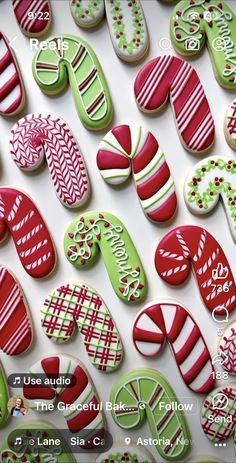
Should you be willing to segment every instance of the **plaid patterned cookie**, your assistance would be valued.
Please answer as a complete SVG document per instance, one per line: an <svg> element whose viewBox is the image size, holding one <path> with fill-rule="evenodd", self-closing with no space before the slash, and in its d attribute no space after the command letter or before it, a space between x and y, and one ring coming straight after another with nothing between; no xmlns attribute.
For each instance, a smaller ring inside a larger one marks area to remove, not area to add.
<svg viewBox="0 0 236 463"><path fill-rule="evenodd" d="M43 329L46 335L55 342L62 343L70 339L74 332L76 324L80 332L91 363L98 369L104 372L110 372L115 370L123 359L123 349L119 333L111 315L99 294L92 288L83 283L67 283L50 292L44 302L44 306L41 310L41 321Z"/></svg>
<svg viewBox="0 0 236 463"><path fill-rule="evenodd" d="M214 442L224 441L235 434L236 420L236 384L232 384L225 387L220 387L212 391L203 402L201 416L201 423L203 431L208 439Z"/></svg>

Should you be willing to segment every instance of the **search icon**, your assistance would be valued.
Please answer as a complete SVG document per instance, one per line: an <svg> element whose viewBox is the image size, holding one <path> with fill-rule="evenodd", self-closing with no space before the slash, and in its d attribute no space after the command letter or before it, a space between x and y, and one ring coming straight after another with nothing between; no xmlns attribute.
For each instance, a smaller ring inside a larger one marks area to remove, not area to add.
<svg viewBox="0 0 236 463"><path fill-rule="evenodd" d="M168 50L172 51L171 40L170 41L169 37L162 37L159 41L159 45L160 49L164 50Z"/></svg>

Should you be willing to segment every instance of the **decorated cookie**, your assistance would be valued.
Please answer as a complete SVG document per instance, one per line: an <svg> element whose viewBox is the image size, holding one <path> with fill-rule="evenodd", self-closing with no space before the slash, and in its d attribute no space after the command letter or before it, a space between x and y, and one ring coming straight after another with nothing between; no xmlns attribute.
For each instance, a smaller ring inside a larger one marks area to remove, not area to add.
<svg viewBox="0 0 236 463"><path fill-rule="evenodd" d="M229 325L224 332L222 339L220 340L219 347L218 351L221 356L222 360L222 366L228 373L232 374L236 374L236 321L234 321Z"/></svg>
<svg viewBox="0 0 236 463"><path fill-rule="evenodd" d="M190 272L192 266L203 302L209 311L213 311L219 315L225 314L225 308L230 314L236 306L236 288L232 272L226 257L221 247L214 237L202 227L191 225L177 227L173 229L162 238L157 247L155 255L155 266L158 274L166 282L175 286L183 283L187 278Z"/></svg>
<svg viewBox="0 0 236 463"><path fill-rule="evenodd" d="M45 34L51 22L51 11L50 4L48 0L12 0L12 3L16 19L21 30L24 34L31 37L38 36Z"/></svg>
<svg viewBox="0 0 236 463"><path fill-rule="evenodd" d="M165 378L159 372L149 369L134 370L123 376L116 382L112 389L110 399L113 405L112 416L117 425L126 430L137 428L147 420L150 430L153 439L157 440L156 449L163 458L170 461L181 460L185 457L190 448L190 438L188 428L183 413L178 411L178 401L174 392ZM160 407L160 402L165 405Z"/></svg>
<svg viewBox="0 0 236 463"><path fill-rule="evenodd" d="M99 409L99 400L95 391L94 387L88 374L81 362L71 356L64 354L56 354L44 358L33 365L29 371L32 379L37 377L40 374L44 374L49 378L58 378L59 373L64 379L67 374L73 375L72 380L76 381L68 386L43 386L37 387L33 384L24 386L23 391L24 397L29 400L30 408L39 411L44 404L55 403L57 396L60 403L65 405L65 409L63 413L69 429L72 433L77 433L83 430L83 438L86 442L85 448L94 447L94 440L95 436L102 438L105 432L104 425L104 418L102 413Z"/></svg>
<svg viewBox="0 0 236 463"><path fill-rule="evenodd" d="M225 115L224 122L224 132L227 143L235 150L236 150L236 100L235 98L229 106Z"/></svg>
<svg viewBox="0 0 236 463"><path fill-rule="evenodd" d="M108 183L117 185L126 181L132 171L137 192L144 212L147 217L154 222L165 221L171 218L176 210L177 200L175 191L174 182L164 155L156 139L152 133L140 126L119 125L115 127L109 132L105 136L100 143L97 155L97 165L104 180Z"/></svg>
<svg viewBox="0 0 236 463"><path fill-rule="evenodd" d="M81 335L90 360L95 367L104 372L110 372L115 370L119 365L123 357L123 349L118 330L110 313L100 295L92 288L83 283L67 283L50 292L44 302L44 306L41 310L41 321L44 332L51 339L56 342L61 343L68 341L73 334L77 325L79 331Z"/></svg>
<svg viewBox="0 0 236 463"><path fill-rule="evenodd" d="M180 139L186 149L191 152L202 153L208 150L212 145L214 141L215 130L214 123L210 109L204 90L197 74L193 67L185 61L179 58L173 56L163 55L150 61L143 66L137 75L134 86L134 90L135 96L139 109L145 112L159 112L167 102L169 98L171 103L176 124Z"/></svg>
<svg viewBox="0 0 236 463"><path fill-rule="evenodd" d="M4 427L9 415L7 405L9 397L7 382L5 376L2 366L0 362L0 428Z"/></svg>
<svg viewBox="0 0 236 463"><path fill-rule="evenodd" d="M13 127L11 131L10 146L13 159L20 168L26 171L34 171L41 165L45 156L58 199L67 207L76 207L80 206L87 200L89 192L89 181L85 165L79 148L69 128L64 120L55 115L38 113L27 115L18 121Z"/></svg>
<svg viewBox="0 0 236 463"><path fill-rule="evenodd" d="M77 25L83 28L92 28L96 26L100 23L104 16L105 11L104 4L104 0L70 0L70 5L71 13Z"/></svg>
<svg viewBox="0 0 236 463"><path fill-rule="evenodd" d="M132 241L126 229L120 220L115 216L107 212L92 211L86 212L83 216L77 217L71 222L65 233L64 242L64 248L65 254L70 263L81 269L93 264L99 253L99 249L102 254L105 265L114 290L118 297L124 301L129 303L138 302L145 296L147 283L144 271L139 257Z"/></svg>
<svg viewBox="0 0 236 463"><path fill-rule="evenodd" d="M236 90L236 19L235 15L226 2L215 0L183 0L178 3L171 14L170 27L170 34L173 45L178 52L185 56L198 55L206 43L212 60L215 76L220 85L227 88Z"/></svg>
<svg viewBox="0 0 236 463"><path fill-rule="evenodd" d="M100 454L95 463L120 463L124 462L131 463L156 463L153 457L151 454L144 446L138 445L134 442L131 442L128 446L124 444L124 441L115 441L112 446L110 450L104 453Z"/></svg>
<svg viewBox="0 0 236 463"><path fill-rule="evenodd" d="M31 463L76 463L76 461L61 433L51 424L39 421L28 422L14 428L5 439L1 446L0 455L0 461L3 463L20 463L24 462ZM13 438L20 437L23 443L14 445L14 442L8 442ZM52 444L52 440L56 441L56 439L60 439L60 445ZM51 443L46 444L46 439ZM32 440L34 440L34 445L32 444Z"/></svg>
<svg viewBox="0 0 236 463"><path fill-rule="evenodd" d="M110 95L102 69L98 60L93 50L88 43L78 37L70 35L57 35L49 38L47 42L49 46L45 49L40 49L36 54L33 61L33 72L35 80L41 89L46 93L53 95L61 93L68 81L72 91L79 116L82 122L88 129L95 130L100 130L105 128L110 122L112 115L112 107Z"/></svg>
<svg viewBox="0 0 236 463"><path fill-rule="evenodd" d="M20 286L10 271L5 266L0 266L0 347L2 351L9 355L18 355L27 350L31 343L32 339L32 330L30 317L24 295Z"/></svg>
<svg viewBox="0 0 236 463"><path fill-rule="evenodd" d="M21 112L24 106L25 102L25 94L21 76L17 63L12 50L9 45L7 39L1 31L0 33L0 77L1 75L0 84L0 115L7 116L12 116L16 115Z"/></svg>
<svg viewBox="0 0 236 463"><path fill-rule="evenodd" d="M149 37L145 19L140 0L105 0L106 16L110 34L113 46L116 53L122 60L130 62L136 61L142 58L147 52L149 45Z"/></svg>
<svg viewBox="0 0 236 463"><path fill-rule="evenodd" d="M221 442L226 440L230 437L235 435L236 421L236 384L226 386L222 386L213 390L203 402L201 413L201 423L204 434L211 442Z"/></svg>
<svg viewBox="0 0 236 463"><path fill-rule="evenodd" d="M40 213L30 197L21 191L14 188L0 187L0 241L4 239L8 230L9 230L14 242L18 254L22 264L26 272L33 277L38 278L45 277L51 273L55 265L56 257L53 243L46 225Z"/></svg>
<svg viewBox="0 0 236 463"><path fill-rule="evenodd" d="M232 159L222 156L212 156L197 163L187 176L184 189L185 201L191 212L202 215L211 212L217 204L220 197L222 198L233 239L236 241L236 159Z"/></svg>
<svg viewBox="0 0 236 463"><path fill-rule="evenodd" d="M133 340L136 348L140 354L146 357L153 357L159 355L163 349L166 341L167 340L176 362L181 375L185 383L193 392L200 393L205 393L210 391L214 386L214 381L213 376L214 368L212 367L211 356L198 326L189 312L180 304L172 300L157 300L151 302L137 314L133 327Z"/></svg>

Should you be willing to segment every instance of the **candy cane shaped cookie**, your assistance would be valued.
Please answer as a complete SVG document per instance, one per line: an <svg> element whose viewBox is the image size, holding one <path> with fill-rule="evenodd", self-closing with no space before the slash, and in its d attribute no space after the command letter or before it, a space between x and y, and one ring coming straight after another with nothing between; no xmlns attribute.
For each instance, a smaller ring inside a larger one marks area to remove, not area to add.
<svg viewBox="0 0 236 463"><path fill-rule="evenodd" d="M2 444L0 452L0 459L1 463L36 463L40 462L45 463L76 463L75 459L69 448L68 444L62 434L51 424L39 421L25 423L14 428L5 438ZM22 442L21 444L17 443L16 437L21 438Z"/></svg>
<svg viewBox="0 0 236 463"><path fill-rule="evenodd" d="M25 35L30 37L39 36L45 33L48 29L51 23L51 13L50 2L47 0L12 0L13 9L16 19L21 30Z"/></svg>
<svg viewBox="0 0 236 463"><path fill-rule="evenodd" d="M170 27L170 34L173 45L177 51L182 55L187 56L198 55L206 43L210 54L216 79L222 87L236 90L236 16L225 1L213 0L183 0L178 3L171 14Z"/></svg>
<svg viewBox="0 0 236 463"><path fill-rule="evenodd" d="M202 153L210 149L214 141L215 130L214 123L210 109L204 90L197 74L193 67L185 61L179 58L172 56L164 55L150 61L143 66L137 75L134 86L134 90L135 96L139 109L145 112L156 112L162 109L170 97L170 99L177 128L181 141L186 149L191 152Z"/></svg>
<svg viewBox="0 0 236 463"><path fill-rule="evenodd" d="M28 171L36 170L42 163L45 156L46 158L49 170L58 198L66 207L76 207L80 206L87 200L89 192L89 181L85 165L79 148L69 128L64 120L55 115L35 113L27 115L18 121L12 128L10 142L11 153L14 161L21 169Z"/></svg>
<svg viewBox="0 0 236 463"><path fill-rule="evenodd" d="M76 324L81 335L90 360L95 367L104 372L110 372L115 370L119 365L123 357L123 350L121 340L116 326L110 313L100 295L92 288L83 283L67 283L50 292L44 302L44 306L41 310L41 321L44 332L52 340L59 343L65 342L70 339L74 332Z"/></svg>
<svg viewBox="0 0 236 463"><path fill-rule="evenodd" d="M32 200L24 193L14 188L0 187L0 241L4 239L8 228L13 239L16 249L22 264L26 272L33 277L38 278L45 277L51 273L55 265L56 257L53 243L46 225L38 210Z"/></svg>
<svg viewBox="0 0 236 463"><path fill-rule="evenodd" d="M32 330L30 317L24 295L20 286L10 271L5 266L0 266L0 349L8 355L18 355L26 351L30 346L32 339Z"/></svg>
<svg viewBox="0 0 236 463"><path fill-rule="evenodd" d="M234 99L228 108L224 118L224 134L227 142L232 149L236 150L236 99Z"/></svg>
<svg viewBox="0 0 236 463"><path fill-rule="evenodd" d="M0 363L0 428L4 427L8 418L8 410L7 405L9 397L7 382L5 376L1 362Z"/></svg>
<svg viewBox="0 0 236 463"><path fill-rule="evenodd" d="M203 228L196 226L190 225L188 226L181 226L173 229L162 238L157 247L155 255L155 265L157 272L162 279L168 283L174 285L182 284L188 277L192 265L201 296L205 305L210 312L214 311L219 315L224 315L227 308L229 314L235 309L236 303L236 288L232 272L226 257L221 247L212 235Z"/></svg>
<svg viewBox="0 0 236 463"><path fill-rule="evenodd" d="M185 182L184 191L185 201L191 212L202 215L212 211L217 204L220 197L222 198L228 221L233 239L236 241L236 160L225 157L212 156L201 161L195 165L188 175Z"/></svg>
<svg viewBox="0 0 236 463"><path fill-rule="evenodd" d="M16 115L21 112L24 106L25 102L25 93L20 72L18 65L12 51L12 48L10 48L7 39L1 31L0 34L0 102L0 115L7 116L12 116Z"/></svg>
<svg viewBox="0 0 236 463"><path fill-rule="evenodd" d="M147 419L151 434L153 439L157 440L156 449L163 459L171 461L181 460L185 457L190 448L190 441L188 428L183 413L178 411L178 401L174 392L164 377L158 371L147 369L134 370L123 376L116 382L112 389L110 399L113 405L112 412L112 416L117 425L124 429L132 429L138 427ZM160 407L160 402L165 405Z"/></svg>
<svg viewBox="0 0 236 463"><path fill-rule="evenodd" d="M221 357L222 361L222 366L228 373L232 374L236 374L236 321L233 322L228 326L224 332L219 344L218 352Z"/></svg>
<svg viewBox="0 0 236 463"><path fill-rule="evenodd" d="M176 210L177 200L175 191L174 182L164 155L156 139L152 133L140 126L119 125L115 127L109 132L105 136L100 143L97 155L97 164L102 176L107 183L114 184L119 184L125 182L132 170L137 192L144 212L147 217L154 222L165 221L171 218Z"/></svg>
<svg viewBox="0 0 236 463"><path fill-rule="evenodd" d="M143 446L137 445L136 443L131 441L127 449L126 443L124 446L124 441L114 441L112 446L109 450L104 453L100 454L95 463L120 463L124 462L131 463L156 463L151 453Z"/></svg>
<svg viewBox="0 0 236 463"><path fill-rule="evenodd" d="M128 303L138 302L145 296L147 283L144 271L139 257L132 241L126 229L120 220L112 214L106 212L92 211L86 213L82 216L74 219L66 230L64 240L64 251L66 256L70 263L81 269L91 265L95 262L100 250L112 285L115 292L119 298Z"/></svg>
<svg viewBox="0 0 236 463"><path fill-rule="evenodd" d="M226 386L222 386L213 390L203 402L201 413L201 423L204 434L211 442L221 442L227 440L230 436L235 436L236 422L236 383Z"/></svg>
<svg viewBox="0 0 236 463"><path fill-rule="evenodd" d="M89 376L81 362L71 356L64 354L56 354L51 356L44 358L32 366L29 371L32 379L37 378L39 374L44 374L48 378L62 378L66 379L67 375L72 375L70 384L66 386L36 386L32 384L24 386L23 391L24 397L29 400L30 408L40 411L44 404L54 403L58 395L60 403L65 405L63 415L66 420L69 430L73 433L77 433L83 430L83 437L86 443L84 447L94 447L93 440L96 436L102 438L105 432L104 425L104 418L102 413L99 409L99 401L93 385Z"/></svg>
<svg viewBox="0 0 236 463"><path fill-rule="evenodd" d="M37 51L33 61L33 71L34 77L41 90L49 94L57 94L61 92L69 81L79 116L82 122L88 129L95 130L100 130L106 127L110 122L112 115L112 107L110 95L102 69L98 60L93 50L87 42L80 38L70 35L59 35L48 38L47 42L48 48Z"/></svg>
<svg viewBox="0 0 236 463"><path fill-rule="evenodd" d="M149 47L149 37L144 14L142 8L141 2L138 0L105 0L106 17L113 46L116 53L123 61L133 62L142 59Z"/></svg>
<svg viewBox="0 0 236 463"><path fill-rule="evenodd" d="M163 350L166 339L167 340L176 362L181 375L185 383L193 392L200 393L205 393L210 391L214 386L214 381L213 376L214 368L212 367L211 356L198 326L189 312L180 304L172 300L157 300L150 303L138 313L135 319L133 327L133 338L134 344L139 353L146 357L152 357L158 355Z"/></svg>
<svg viewBox="0 0 236 463"><path fill-rule="evenodd" d="M70 0L70 7L71 13L77 25L83 28L92 28L96 26L100 23L104 16L105 10L104 4L104 0Z"/></svg>

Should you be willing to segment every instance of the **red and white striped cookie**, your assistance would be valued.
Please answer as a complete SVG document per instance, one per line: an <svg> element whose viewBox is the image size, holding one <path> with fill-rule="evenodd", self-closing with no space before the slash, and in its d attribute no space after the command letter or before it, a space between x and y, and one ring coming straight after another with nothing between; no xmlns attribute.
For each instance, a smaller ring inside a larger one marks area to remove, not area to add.
<svg viewBox="0 0 236 463"><path fill-rule="evenodd" d="M51 22L51 13L50 2L47 0L12 0L13 9L16 19L21 30L24 34L31 37L38 36L45 34Z"/></svg>
<svg viewBox="0 0 236 463"><path fill-rule="evenodd" d="M236 150L236 99L234 99L231 103L227 109L227 111L224 118L224 132L225 138L227 142L232 149Z"/></svg>
<svg viewBox="0 0 236 463"><path fill-rule="evenodd" d="M136 348L140 354L146 357L152 357L157 355L163 350L166 339L176 361L178 368L185 383L192 391L199 393L205 393L210 391L214 386L215 381L212 374L215 370L212 366L211 357L207 346L198 326L188 311L180 304L172 300L157 300L151 302L143 309L139 312L135 319L133 327L133 340Z"/></svg>
<svg viewBox="0 0 236 463"><path fill-rule="evenodd" d="M24 106L25 102L25 94L21 76L20 71L15 58L13 54L12 50L9 46L7 39L1 31L0 34L0 115L7 116L12 116L17 114L21 112Z"/></svg>
<svg viewBox="0 0 236 463"><path fill-rule="evenodd" d="M0 187L0 241L4 239L8 229L13 239L16 249L22 264L26 272L33 277L40 278L47 276L51 273L55 265L56 257L53 243L46 225L38 209L29 196L15 188Z"/></svg>
<svg viewBox="0 0 236 463"><path fill-rule="evenodd" d="M191 225L177 227L173 229L162 238L157 247L155 255L155 265L157 272L162 279L168 283L174 285L182 284L187 278L190 272L192 266L203 302L210 312L214 311L219 315L224 315L226 308L230 314L236 307L236 288L233 275L229 264L222 248L213 236L203 228Z"/></svg>
<svg viewBox="0 0 236 463"><path fill-rule="evenodd" d="M174 182L164 155L154 135L146 129L140 126L124 125L120 125L115 127L109 132L105 136L100 143L97 155L97 164L102 176L107 183L114 184L120 184L126 181L132 171L138 195L145 215L151 220L155 222L160 222L165 221L171 218L176 210L177 200L175 191Z"/></svg>
<svg viewBox="0 0 236 463"><path fill-rule="evenodd" d="M35 113L25 116L16 123L11 130L10 147L12 156L15 163L22 169L28 171L34 171L41 165L45 156L46 158L49 170L57 195L62 204L70 208L78 207L85 203L88 198L90 189L88 176L84 161L77 143L65 121L56 115L44 113Z"/></svg>
<svg viewBox="0 0 236 463"><path fill-rule="evenodd" d="M165 105L169 98L172 106L177 128L181 141L186 149L191 152L203 153L211 147L214 141L215 131L214 123L210 108L203 88L199 78L193 67L187 62L180 58L168 55L164 55L150 61L143 66L137 75L134 86L134 91L137 104L140 109L145 112L157 112Z"/></svg>
<svg viewBox="0 0 236 463"><path fill-rule="evenodd" d="M30 317L24 295L20 286L10 271L3 266L0 266L0 349L8 355L18 355L26 351L30 346L32 339L32 330Z"/></svg>
<svg viewBox="0 0 236 463"><path fill-rule="evenodd" d="M236 321L233 321L226 329L224 332L223 336L220 341L218 351L222 358L222 366L228 373L232 374L236 374Z"/></svg>
<svg viewBox="0 0 236 463"><path fill-rule="evenodd" d="M40 411L44 404L54 404L57 397L60 403L66 405L63 415L67 422L67 426L72 433L78 433L83 431L83 439L87 442L83 448L89 448L94 447L94 437L103 438L105 431L105 427L103 414L99 407L99 399L89 376L82 363L73 357L65 354L54 354L39 361L32 366L29 371L32 379L36 378L40 375L45 375L49 379L60 379L64 384L67 375L72 375L70 384L66 386L45 386L25 385L23 389L24 397L29 400L29 404L30 408Z"/></svg>

